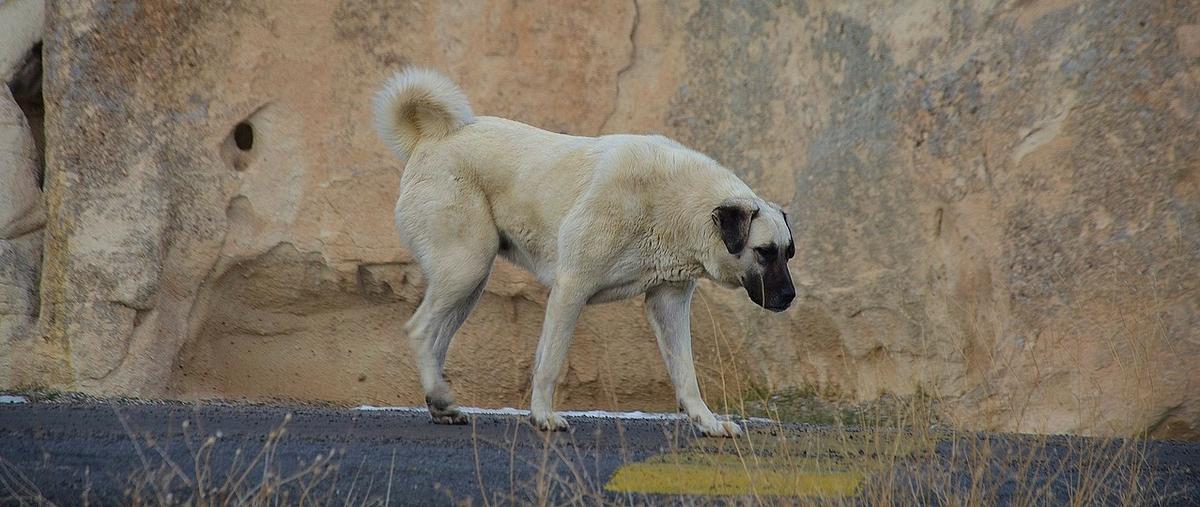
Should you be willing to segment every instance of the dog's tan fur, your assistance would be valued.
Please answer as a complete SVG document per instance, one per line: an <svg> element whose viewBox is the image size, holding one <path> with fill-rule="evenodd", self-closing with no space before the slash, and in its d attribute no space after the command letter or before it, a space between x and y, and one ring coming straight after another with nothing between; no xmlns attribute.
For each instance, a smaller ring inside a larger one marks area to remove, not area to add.
<svg viewBox="0 0 1200 507"><path fill-rule="evenodd" d="M646 294L646 311L673 380L680 405L701 432L714 436L732 436L741 432L735 423L718 420L701 399L693 365L689 324L691 298L697 278L707 278L730 287L745 286L747 277L763 277L762 260L747 252L759 245L790 245L791 235L781 209L757 197L739 178L709 158L662 136L622 135L579 137L553 133L507 119L474 116L465 95L448 79L432 71L409 68L395 75L377 95L374 107L379 134L407 162L394 214L402 239L420 263L428 284L424 300L405 327L416 357L432 418L439 423L465 422L441 373L450 340L479 299L497 253L525 268L551 289L533 377L531 417L541 429L566 429L568 423L552 410L554 388L578 317L584 306ZM736 253L718 225L718 207L740 216L744 248ZM775 297L785 309L791 295ZM761 304L772 296L764 294L755 300Z"/></svg>

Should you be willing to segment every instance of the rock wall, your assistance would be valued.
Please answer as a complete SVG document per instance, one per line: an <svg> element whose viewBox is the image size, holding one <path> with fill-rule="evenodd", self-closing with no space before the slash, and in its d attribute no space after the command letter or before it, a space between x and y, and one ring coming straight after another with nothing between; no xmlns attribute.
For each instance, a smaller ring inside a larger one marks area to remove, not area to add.
<svg viewBox="0 0 1200 507"><path fill-rule="evenodd" d="M792 271L802 298L782 317L758 310L740 294L704 284L693 309L699 368L710 404L733 403L752 388L811 387L857 399L921 389L939 394L967 427L1027 431L1200 437L1200 186L1200 5L1188 2L1021 0L1010 2L609 2L554 3L267 0L230 4L80 1L47 3L44 74L47 224L37 301L20 326L1 327L0 381L8 385L39 384L106 394L320 399L350 402L420 404L419 386L400 327L421 298L421 273L401 247L389 219L402 167L370 131L369 96L391 71L411 62L440 68L462 84L479 114L509 117L552 130L588 135L617 132L660 132L710 154L790 211L799 252ZM464 404L524 405L546 290L516 268L500 263L482 300L451 348L447 371ZM585 313L568 361L561 407L673 409L672 391L638 300L593 307Z"/></svg>
<svg viewBox="0 0 1200 507"><path fill-rule="evenodd" d="M41 189L42 165L39 133L41 129L40 62L38 44L42 37L44 10L42 2L34 0L0 1L0 380L12 367L12 363L29 342L28 338L39 314L38 289L42 250L42 232L45 214Z"/></svg>

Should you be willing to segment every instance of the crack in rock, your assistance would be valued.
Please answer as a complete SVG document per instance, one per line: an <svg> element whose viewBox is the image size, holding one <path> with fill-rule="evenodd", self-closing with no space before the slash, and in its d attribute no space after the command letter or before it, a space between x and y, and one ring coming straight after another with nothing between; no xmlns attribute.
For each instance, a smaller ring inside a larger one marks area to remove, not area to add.
<svg viewBox="0 0 1200 507"><path fill-rule="evenodd" d="M640 9L637 0L632 0L634 10L634 14L631 26L629 38L631 46L629 57L625 65L617 71L615 80L616 86L613 107L602 123L599 130L599 134L603 135L607 131L608 125L617 112L620 104L621 88L621 84L624 74L628 71L635 65L637 58L637 52L636 35L640 20Z"/></svg>

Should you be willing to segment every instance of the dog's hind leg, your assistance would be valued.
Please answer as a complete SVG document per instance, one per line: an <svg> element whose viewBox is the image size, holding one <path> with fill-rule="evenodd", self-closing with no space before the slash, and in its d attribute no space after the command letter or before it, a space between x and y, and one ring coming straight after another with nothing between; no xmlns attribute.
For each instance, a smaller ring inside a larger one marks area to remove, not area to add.
<svg viewBox="0 0 1200 507"><path fill-rule="evenodd" d="M427 285L423 301L404 327L415 357L430 414L434 422L445 424L463 424L467 419L458 409L452 392L443 375L443 368L452 338L470 313L483 291L499 246L499 238L485 206L473 199L457 199L451 202L413 199L407 201L403 194L397 212L397 221L425 275Z"/></svg>
<svg viewBox="0 0 1200 507"><path fill-rule="evenodd" d="M457 277L430 276L425 298L416 312L405 326L418 366L428 408L434 422L444 424L463 424L467 421L456 405L453 393L444 377L443 371L448 349L454 335L470 313L483 291L491 262L481 273L476 269L474 275Z"/></svg>
<svg viewBox="0 0 1200 507"><path fill-rule="evenodd" d="M718 420L702 399L696 376L691 348L690 315L691 300L695 287L695 281L684 284L659 285L646 292L646 315L655 333L659 347L674 385L678 402L698 430L707 436L722 437L734 437L742 432L734 422Z"/></svg>

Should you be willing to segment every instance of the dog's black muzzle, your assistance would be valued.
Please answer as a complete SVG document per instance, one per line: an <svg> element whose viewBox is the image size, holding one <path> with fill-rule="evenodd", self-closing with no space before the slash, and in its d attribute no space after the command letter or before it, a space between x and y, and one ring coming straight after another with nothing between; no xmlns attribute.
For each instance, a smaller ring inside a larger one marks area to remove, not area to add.
<svg viewBox="0 0 1200 507"><path fill-rule="evenodd" d="M795 297L795 289L785 262L772 262L761 275L748 275L743 278L743 285L751 300L758 305L774 312L781 312L789 308Z"/></svg>

